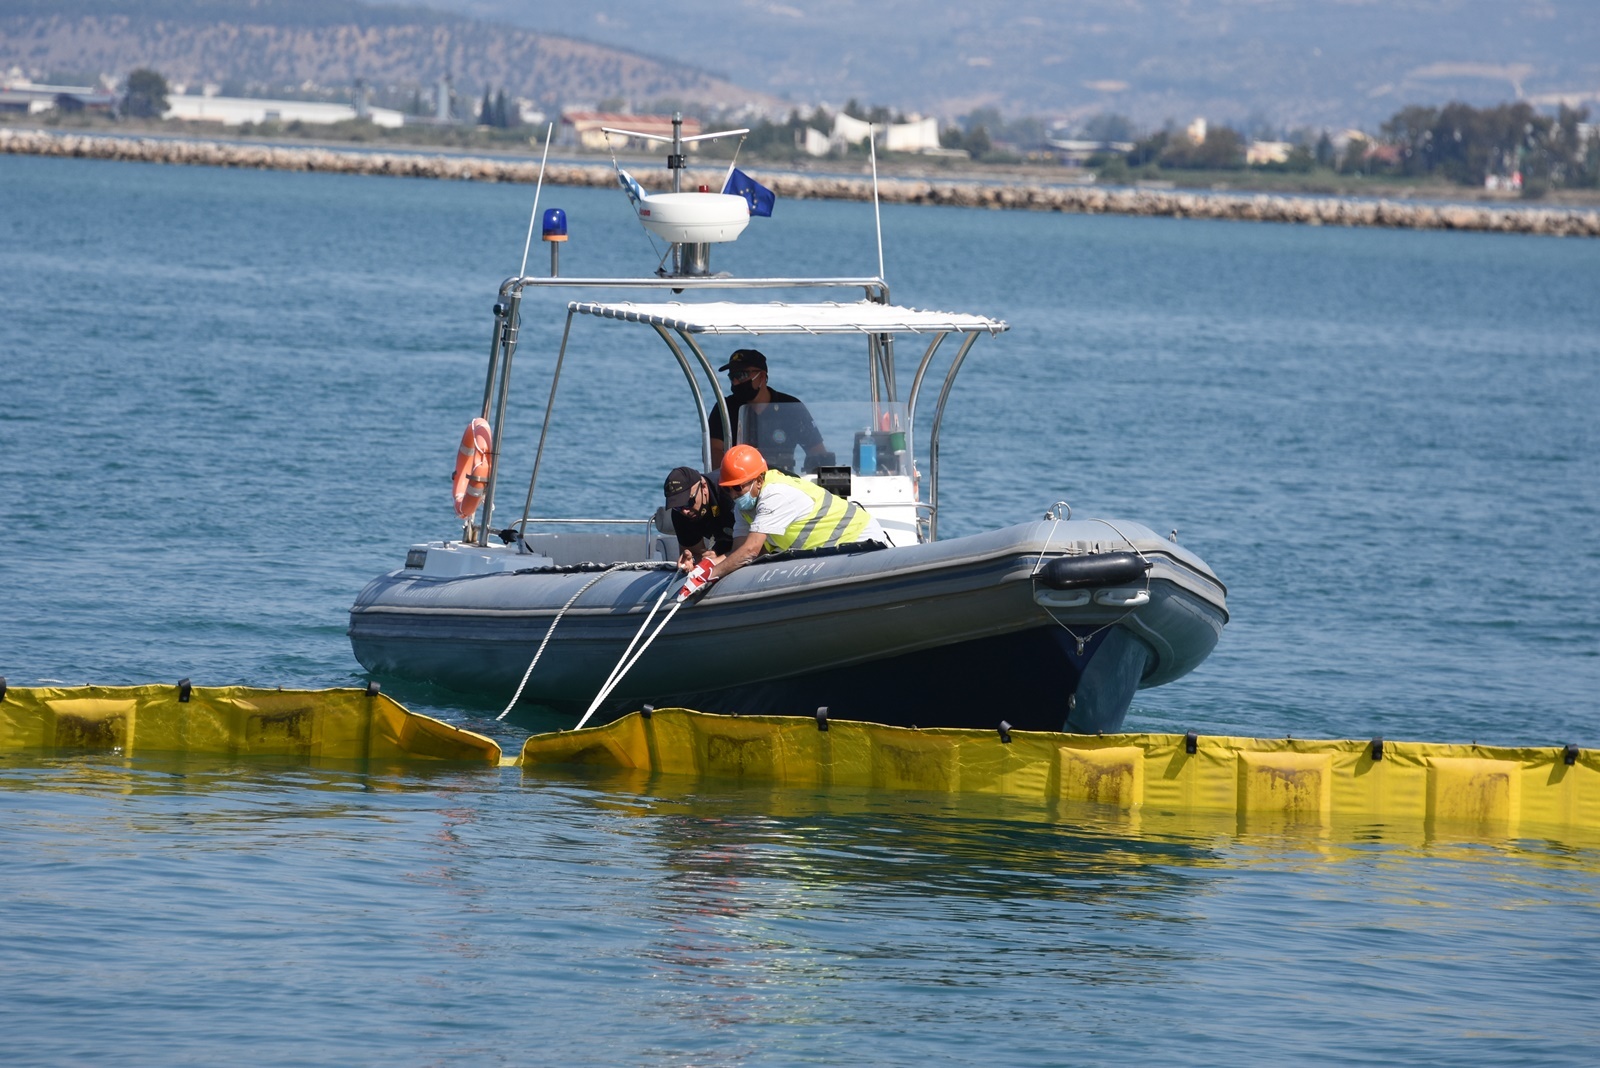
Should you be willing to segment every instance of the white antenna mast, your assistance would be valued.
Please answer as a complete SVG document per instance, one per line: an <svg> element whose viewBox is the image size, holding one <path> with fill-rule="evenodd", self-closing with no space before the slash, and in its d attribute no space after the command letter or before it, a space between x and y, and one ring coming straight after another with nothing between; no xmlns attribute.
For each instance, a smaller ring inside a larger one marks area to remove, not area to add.
<svg viewBox="0 0 1600 1068"><path fill-rule="evenodd" d="M869 150L871 157L874 211L877 240L878 266L878 276L879 280L885 280L881 220L879 205L878 174L876 165L875 144L875 125L869 127Z"/></svg>
<svg viewBox="0 0 1600 1068"><path fill-rule="evenodd" d="M536 191L529 223L521 265L518 274L519 279L526 276L526 265L531 245L531 237L538 215L538 207L547 157L553 130L553 121L547 125L547 132L536 185Z"/></svg>

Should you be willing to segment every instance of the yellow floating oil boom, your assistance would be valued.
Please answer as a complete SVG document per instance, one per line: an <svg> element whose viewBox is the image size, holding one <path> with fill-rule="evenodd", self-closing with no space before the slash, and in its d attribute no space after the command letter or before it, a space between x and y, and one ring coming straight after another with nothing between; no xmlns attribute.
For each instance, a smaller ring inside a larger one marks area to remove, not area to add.
<svg viewBox="0 0 1600 1068"><path fill-rule="evenodd" d="M597 728L531 736L516 759L504 760L492 739L407 710L372 686L365 689L293 690L175 685L8 688L0 678L0 753L107 752L122 755L173 753L343 761L452 761L537 768L575 765L782 786L985 794L1045 805L1057 801L1096 804L1127 812L1232 814L1324 826L1346 821L1454 823L1509 836L1541 829L1600 830L1600 752L1572 746L1519 748L1384 740L1261 739L1190 734L1077 735L1009 730L917 729L816 717L727 716L649 707Z"/></svg>
<svg viewBox="0 0 1600 1068"><path fill-rule="evenodd" d="M1512 835L1527 826L1600 829L1600 754L1574 746L1518 748L1388 741L1272 739L1166 734L1075 735L1008 730L914 729L826 718L716 716L680 709L636 712L598 728L529 737L517 762L524 766L581 764L807 787L832 786L999 795L1041 803L1057 800L1097 803L1126 810L1259 814L1311 825L1351 818L1467 822Z"/></svg>
<svg viewBox="0 0 1600 1068"><path fill-rule="evenodd" d="M372 684L363 689L291 690L239 687L194 687L186 679L176 685L7 688L0 679L0 752L93 750L132 755L139 753L182 753L248 757L286 757L305 760L384 761L444 760L499 764L502 751L493 740L403 708Z"/></svg>

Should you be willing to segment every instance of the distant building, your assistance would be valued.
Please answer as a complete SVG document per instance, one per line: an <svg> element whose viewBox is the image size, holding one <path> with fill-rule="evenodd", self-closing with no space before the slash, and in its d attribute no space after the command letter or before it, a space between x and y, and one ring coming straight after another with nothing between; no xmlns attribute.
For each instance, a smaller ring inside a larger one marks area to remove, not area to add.
<svg viewBox="0 0 1600 1068"><path fill-rule="evenodd" d="M670 138L673 132L671 115L649 115L584 111L563 112L561 119L563 142L576 144L589 150L623 149L632 147L641 147L649 141L639 138L639 146L631 144L635 139L603 132L605 128L620 129ZM686 137L699 135L703 129L700 120L686 117L682 122L682 134ZM697 147L692 144L684 147L692 152Z"/></svg>
<svg viewBox="0 0 1600 1068"><path fill-rule="evenodd" d="M804 128L803 133L797 133L798 147L807 154L816 157L826 156L831 150L832 144L828 136L822 132L808 126Z"/></svg>
<svg viewBox="0 0 1600 1068"><path fill-rule="evenodd" d="M1186 135L1191 144L1200 145L1206 141L1208 130L1207 120L1203 117L1196 117L1186 129Z"/></svg>
<svg viewBox="0 0 1600 1068"><path fill-rule="evenodd" d="M1388 166L1399 166L1402 161L1402 149L1399 145L1380 143L1369 143L1364 153L1364 159Z"/></svg>
<svg viewBox="0 0 1600 1068"><path fill-rule="evenodd" d="M513 101L517 116L521 125L532 126L543 125L546 121L546 114L531 100L523 98L517 98Z"/></svg>
<svg viewBox="0 0 1600 1068"><path fill-rule="evenodd" d="M940 144L937 120L933 118L926 118L903 124L890 124L884 128L882 147L887 151L919 153L940 149Z"/></svg>
<svg viewBox="0 0 1600 1068"><path fill-rule="evenodd" d="M1246 164L1252 166L1286 163L1294 146L1288 142L1276 141L1252 141L1248 146L1246 152Z"/></svg>
<svg viewBox="0 0 1600 1068"><path fill-rule="evenodd" d="M808 127L797 135L797 148L812 156L824 156L832 152L844 152L854 145L863 144L875 136L884 151L930 154L942 154L937 118L921 118L898 124L873 124L841 112L833 116L831 132L827 133Z"/></svg>
<svg viewBox="0 0 1600 1068"><path fill-rule="evenodd" d="M272 122L322 125L354 120L360 117L355 106L335 103L210 96L168 95L168 110L162 117L185 121L218 123L227 126ZM386 108L366 107L364 117L375 125L387 128L398 128L404 124L404 113Z"/></svg>
<svg viewBox="0 0 1600 1068"><path fill-rule="evenodd" d="M1081 166L1087 163L1092 157L1112 155L1125 156L1135 148L1134 142L1084 139L1052 136L1046 139L1046 145L1053 150L1061 163L1068 166Z"/></svg>
<svg viewBox="0 0 1600 1068"><path fill-rule="evenodd" d="M847 145L865 143L872 135L873 127L871 123L857 119L840 111L834 117L830 139L840 145Z"/></svg>
<svg viewBox="0 0 1600 1068"><path fill-rule="evenodd" d="M1369 136L1363 132L1354 128L1343 130L1331 136L1330 141L1336 152L1342 155L1347 152L1351 143L1356 142L1368 142Z"/></svg>
<svg viewBox="0 0 1600 1068"><path fill-rule="evenodd" d="M114 93L99 87L43 84L34 82L25 76L14 74L0 81L0 110L26 113L32 115L58 110L85 110L110 111L115 110L118 98Z"/></svg>

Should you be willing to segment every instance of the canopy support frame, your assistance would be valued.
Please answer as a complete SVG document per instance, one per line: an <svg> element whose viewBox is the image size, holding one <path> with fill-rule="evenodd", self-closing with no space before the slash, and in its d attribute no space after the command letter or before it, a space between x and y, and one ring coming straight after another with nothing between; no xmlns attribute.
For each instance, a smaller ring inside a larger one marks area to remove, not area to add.
<svg viewBox="0 0 1600 1068"><path fill-rule="evenodd" d="M655 330L673 354L685 376L694 398L700 429L702 455L704 466L701 470L709 470L711 450L707 410L698 380L682 350L666 329L658 324L651 324Z"/></svg>
<svg viewBox="0 0 1600 1068"><path fill-rule="evenodd" d="M530 476L523 514L519 523L519 529L525 534L529 520L536 484L549 431L553 407L568 345L574 313L569 310L563 332L554 369L533 466Z"/></svg>
<svg viewBox="0 0 1600 1068"><path fill-rule="evenodd" d="M725 402L715 368L703 350L687 331L679 330L675 332L696 356L709 380L724 434L729 436L724 438L725 448L732 444L732 432L731 417ZM706 471L710 472L713 466L710 451L710 440L709 425L703 421L705 441Z"/></svg>
<svg viewBox="0 0 1600 1068"><path fill-rule="evenodd" d="M482 504L481 522L475 539L478 546L487 546L489 530L492 524L494 500L504 441L504 424L513 360L518 341L521 296L520 292L513 292L501 315L497 307L500 342L499 386L495 402L496 408L492 425L492 447L489 475ZM489 387L486 382L484 410L488 415ZM493 365L493 358L488 378L491 383L495 376Z"/></svg>
<svg viewBox="0 0 1600 1068"><path fill-rule="evenodd" d="M938 510L938 484L939 440L945 406L959 370L978 336L977 330L966 333L963 341L947 373L937 401L930 434L929 542L937 540Z"/></svg>

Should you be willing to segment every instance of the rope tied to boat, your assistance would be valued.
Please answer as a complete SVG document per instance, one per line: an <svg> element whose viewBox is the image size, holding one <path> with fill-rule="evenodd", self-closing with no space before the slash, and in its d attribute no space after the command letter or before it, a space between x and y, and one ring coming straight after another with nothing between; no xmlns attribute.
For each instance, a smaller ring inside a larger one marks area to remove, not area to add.
<svg viewBox="0 0 1600 1068"><path fill-rule="evenodd" d="M654 570L659 568L660 561L625 561L610 566L596 574L577 590L557 612L521 679L512 698L505 708L496 718L497 722L503 720L519 700L536 665L539 661L559 622L580 597L603 578L614 572L625 569ZM668 589L672 586L669 580Z"/></svg>
<svg viewBox="0 0 1600 1068"><path fill-rule="evenodd" d="M1037 596L1037 578L1045 563L1045 559L1056 532L1063 520L1071 520L1071 506L1065 501L1056 501L1046 512L1043 518L1051 521L1051 526L1030 577L1033 593ZM1055 614L1048 605L1040 604L1048 616L1076 642L1076 653L1080 656L1084 653L1087 643L1103 631L1120 624L1133 615L1138 606L1128 607L1122 615L1096 628L1086 635L1081 636ZM1111 528L1145 565L1145 579L1144 589L1147 595L1150 590L1150 571L1152 563L1127 534L1109 520L1093 516L1089 521L1101 523Z"/></svg>

